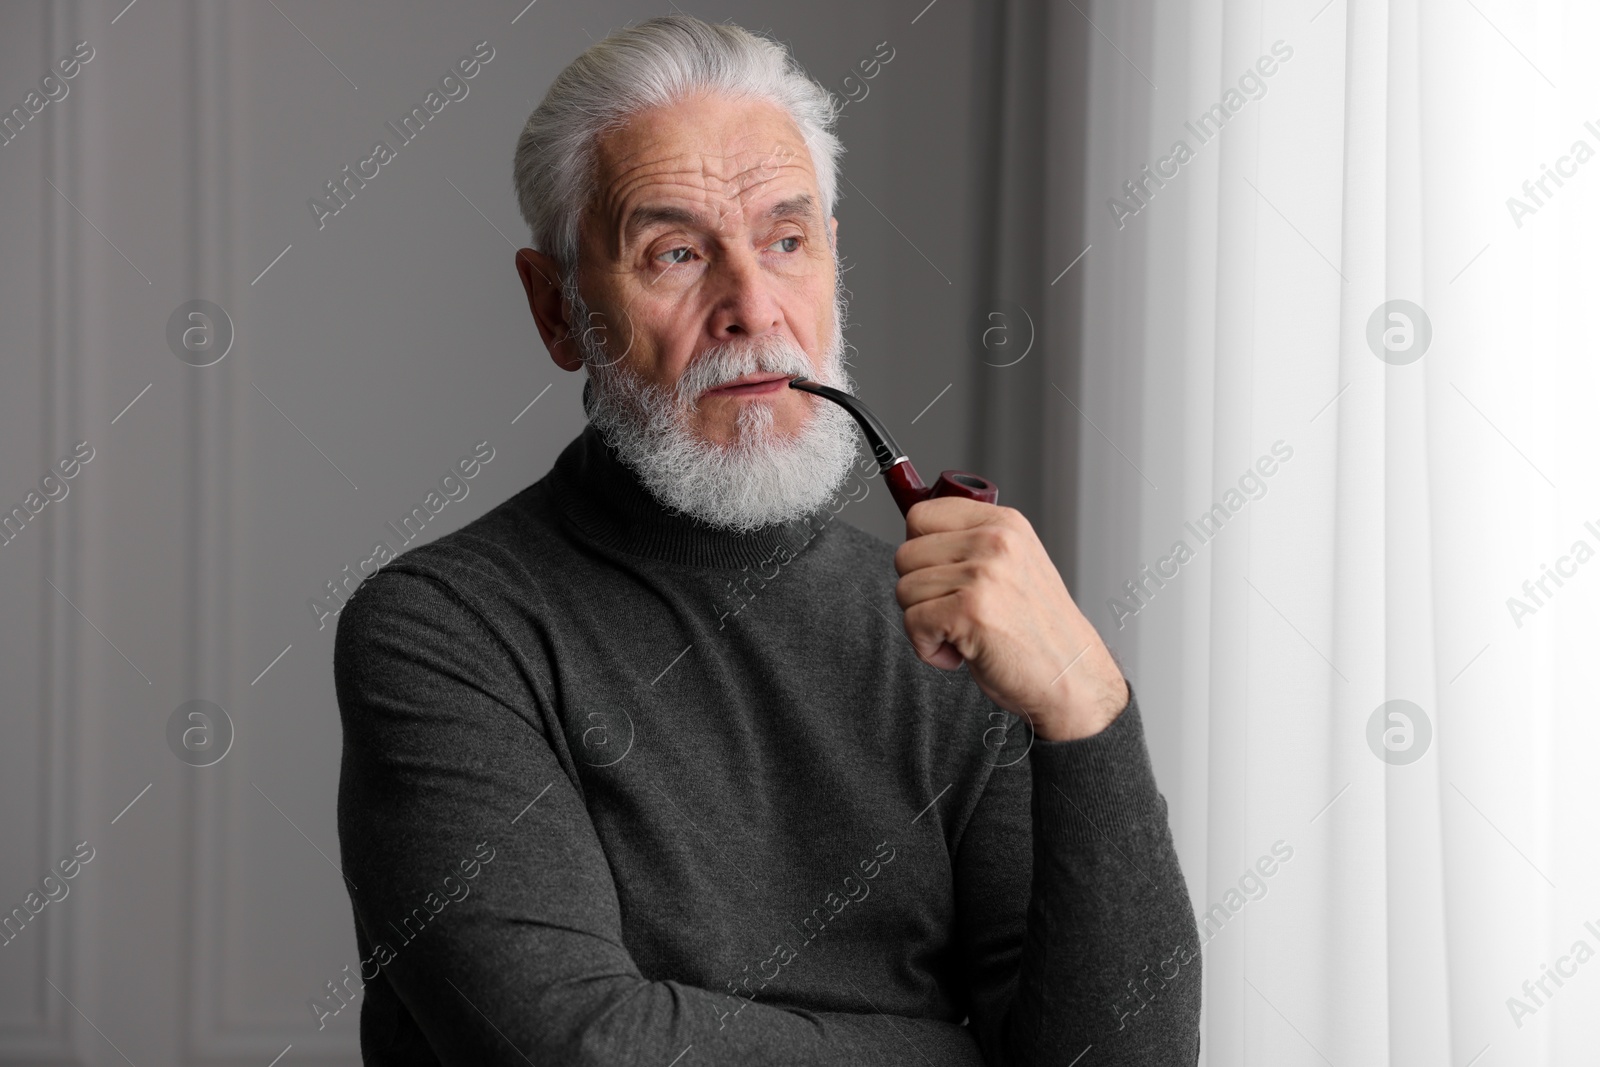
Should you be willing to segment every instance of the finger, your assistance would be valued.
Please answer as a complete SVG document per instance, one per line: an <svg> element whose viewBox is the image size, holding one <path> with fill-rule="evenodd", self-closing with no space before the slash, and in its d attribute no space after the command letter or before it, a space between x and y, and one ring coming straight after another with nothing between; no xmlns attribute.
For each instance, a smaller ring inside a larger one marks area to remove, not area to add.
<svg viewBox="0 0 1600 1067"><path fill-rule="evenodd" d="M982 574L981 564L970 561L922 567L911 571L901 577L895 587L896 599L902 609L908 609L922 602L944 596L964 587L971 586Z"/></svg>
<svg viewBox="0 0 1600 1067"><path fill-rule="evenodd" d="M964 662L964 658L958 650L946 641L941 644L933 656L923 660L931 665L944 670L956 670Z"/></svg>
<svg viewBox="0 0 1600 1067"><path fill-rule="evenodd" d="M906 513L908 539L927 533L968 528L987 522L1010 522L1021 515L1013 509L960 497L939 497L925 499L912 506Z"/></svg>
<svg viewBox="0 0 1600 1067"><path fill-rule="evenodd" d="M957 591L941 597L919 603L904 612L904 623L907 635L920 659L935 666L942 666L935 658L942 646L947 644L968 661L973 657L972 629L965 591Z"/></svg>
<svg viewBox="0 0 1600 1067"><path fill-rule="evenodd" d="M921 534L902 543L895 551L894 563L898 572L904 574L922 568L999 555L1011 547L1012 530L999 524L989 523L974 527Z"/></svg>

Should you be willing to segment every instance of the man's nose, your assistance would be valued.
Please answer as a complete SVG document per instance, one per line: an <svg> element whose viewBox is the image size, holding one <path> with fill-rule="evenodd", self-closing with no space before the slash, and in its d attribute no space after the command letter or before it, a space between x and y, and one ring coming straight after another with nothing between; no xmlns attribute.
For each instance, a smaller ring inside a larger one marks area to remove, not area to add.
<svg viewBox="0 0 1600 1067"><path fill-rule="evenodd" d="M716 267L717 296L710 325L711 333L720 341L736 336L759 336L780 326L782 321L781 310L774 287L774 280L761 264L758 252L750 247L729 252Z"/></svg>

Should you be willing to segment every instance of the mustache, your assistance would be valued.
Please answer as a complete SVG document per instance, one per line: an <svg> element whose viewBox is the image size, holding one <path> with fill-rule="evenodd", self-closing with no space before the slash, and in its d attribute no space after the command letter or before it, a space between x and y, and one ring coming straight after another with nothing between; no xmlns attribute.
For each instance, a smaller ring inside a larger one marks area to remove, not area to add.
<svg viewBox="0 0 1600 1067"><path fill-rule="evenodd" d="M585 330L577 332L578 349L587 374L584 392L585 414L610 411L618 418L624 410L637 417L685 419L693 416L704 393L749 374L764 373L806 378L848 392L854 392L844 337L847 319L848 293L839 281L833 301L833 336L814 361L795 339L776 332L753 337L735 337L695 354L673 385L656 385L630 364L626 351L619 356L608 355L608 331ZM576 290L570 294L574 321L589 321L593 313Z"/></svg>
<svg viewBox="0 0 1600 1067"><path fill-rule="evenodd" d="M809 376L819 373L803 349L795 341L781 335L767 335L757 338L726 342L709 348L694 358L676 382L675 397L680 405L692 406L705 392L751 374L762 373Z"/></svg>

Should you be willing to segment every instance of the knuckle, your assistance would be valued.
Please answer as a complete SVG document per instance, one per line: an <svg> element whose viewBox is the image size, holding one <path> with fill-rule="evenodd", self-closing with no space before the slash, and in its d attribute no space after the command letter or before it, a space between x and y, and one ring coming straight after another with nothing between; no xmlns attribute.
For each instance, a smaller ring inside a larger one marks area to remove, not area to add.
<svg viewBox="0 0 1600 1067"><path fill-rule="evenodd" d="M981 528L980 535L980 543L986 555L997 555L1005 553L1010 547L1012 534L1007 527L997 524L988 524Z"/></svg>

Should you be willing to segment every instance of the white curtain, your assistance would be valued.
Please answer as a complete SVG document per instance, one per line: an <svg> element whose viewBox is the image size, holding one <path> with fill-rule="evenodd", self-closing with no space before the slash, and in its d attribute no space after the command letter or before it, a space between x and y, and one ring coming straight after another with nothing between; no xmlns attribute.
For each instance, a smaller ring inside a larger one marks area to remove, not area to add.
<svg viewBox="0 0 1600 1067"><path fill-rule="evenodd" d="M1138 690L1204 940L1204 1064L1447 1067L1600 1063L1600 746L1600 362L1600 69L1600 7L1591 0L1068 0L1049 9L1057 42L1090 25L1085 200L1052 206L1088 239L1053 252L1082 287L1081 374L1051 391L1056 453L1077 455L1076 597L1119 655Z"/></svg>

